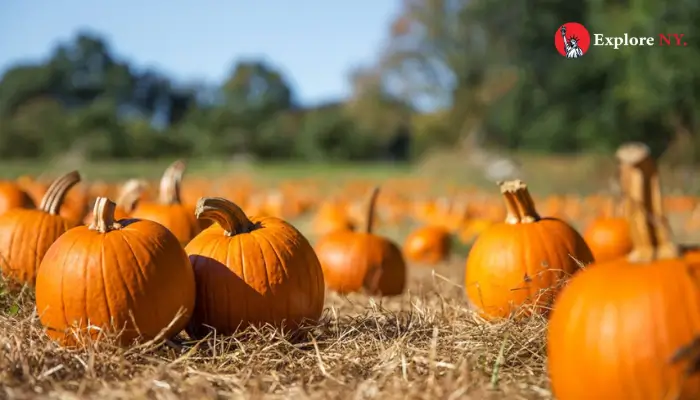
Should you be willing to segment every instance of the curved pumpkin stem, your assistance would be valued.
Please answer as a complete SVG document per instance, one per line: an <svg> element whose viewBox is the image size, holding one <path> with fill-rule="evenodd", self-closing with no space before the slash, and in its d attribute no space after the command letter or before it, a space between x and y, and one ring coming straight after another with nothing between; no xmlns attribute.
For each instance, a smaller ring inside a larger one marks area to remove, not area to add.
<svg viewBox="0 0 700 400"><path fill-rule="evenodd" d="M67 194L70 189L81 181L81 177L78 171L72 171L60 177L53 181L42 198L39 209L52 215L58 215L61 207Z"/></svg>
<svg viewBox="0 0 700 400"><path fill-rule="evenodd" d="M186 167L184 160L177 160L166 169L161 179L159 189L159 202L166 205L181 204L180 189L181 191L181 184Z"/></svg>
<svg viewBox="0 0 700 400"><path fill-rule="evenodd" d="M375 211L377 198L380 191L380 187L376 185L373 189L368 200L366 220L365 227L365 233L371 234L373 232L375 217Z"/></svg>
<svg viewBox="0 0 700 400"><path fill-rule="evenodd" d="M118 229L122 226L115 221L115 216L116 204L107 198L105 197L98 197L95 202L93 210L93 219L88 229L97 231L101 233L106 233L113 230Z"/></svg>
<svg viewBox="0 0 700 400"><path fill-rule="evenodd" d="M506 203L506 208L507 214L505 222L509 224L528 223L532 223L542 219L536 210L534 202L525 183L519 180L510 180L512 181L499 182L500 189Z"/></svg>
<svg viewBox="0 0 700 400"><path fill-rule="evenodd" d="M118 204L125 212L130 213L135 209L136 205L147 186L147 185L143 180L137 179L130 179L123 185L117 198L116 204Z"/></svg>
<svg viewBox="0 0 700 400"><path fill-rule="evenodd" d="M254 227L252 223L241 208L227 199L215 197L207 197L198 199L195 214L197 219L207 219L213 221L221 226L224 230L226 236L233 236L237 234L246 233L252 231Z"/></svg>
<svg viewBox="0 0 700 400"><path fill-rule="evenodd" d="M671 230L663 210L663 199L657 165L651 154L650 149L644 143L633 142L621 145L616 154L620 167L620 179L624 201L624 209L625 215L630 225L630 233L633 246L633 250L628 256L629 261L647 262L657 259L677 258L680 253L679 247L673 242Z"/></svg>

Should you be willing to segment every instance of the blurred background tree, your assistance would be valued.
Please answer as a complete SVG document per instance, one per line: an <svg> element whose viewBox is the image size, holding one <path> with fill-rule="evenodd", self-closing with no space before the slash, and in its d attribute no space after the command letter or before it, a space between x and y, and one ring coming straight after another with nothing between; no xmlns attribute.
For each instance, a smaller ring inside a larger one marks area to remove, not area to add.
<svg viewBox="0 0 700 400"><path fill-rule="evenodd" d="M228 76L219 86L178 82L159 71L140 68L121 59L101 36L83 33L58 46L46 62L12 67L0 79L0 155L6 159L54 156L76 150L87 158L152 158L178 156L207 156L228 157L243 154L266 160L297 158L310 161L375 160L405 161L425 156L429 150L448 148L477 153L497 149L560 153L610 151L627 140L642 140L673 162L698 162L699 128L700 56L696 42L700 25L700 4L686 0L631 2L592 0L559 1L527 0L506 5L490 0L404 0L401 12L387 28L387 40L375 64L359 66L348 76L354 91L351 98L310 107L297 103L290 79L268 60L235 60ZM552 39L562 22L579 21L593 33L617 36L627 32L635 36L655 36L662 32L683 32L690 42L688 47L652 47L594 48L580 60L567 60L554 51Z"/></svg>

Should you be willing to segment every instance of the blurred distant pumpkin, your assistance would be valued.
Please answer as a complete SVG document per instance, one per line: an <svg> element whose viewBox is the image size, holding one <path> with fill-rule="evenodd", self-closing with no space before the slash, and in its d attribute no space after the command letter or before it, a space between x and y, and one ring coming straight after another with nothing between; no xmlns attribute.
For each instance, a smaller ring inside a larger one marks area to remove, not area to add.
<svg viewBox="0 0 700 400"><path fill-rule="evenodd" d="M596 261L601 262L608 261L621 258L632 250L632 243L629 231L629 225L626 219L622 218L601 218L593 221L584 232L584 239L590 248Z"/></svg>
<svg viewBox="0 0 700 400"><path fill-rule="evenodd" d="M313 232L318 235L324 235L337 230L354 230L355 226L347 210L347 206L337 201L330 200L323 203L312 221Z"/></svg>
<svg viewBox="0 0 700 400"><path fill-rule="evenodd" d="M124 183L121 188L117 199L115 211L115 219L119 220L128 218L136 207L136 206L145 190L147 189L148 185L144 180L138 179L131 179ZM89 212L84 219L84 224L87 225L91 224L94 219L92 212Z"/></svg>
<svg viewBox="0 0 700 400"><path fill-rule="evenodd" d="M50 337L67 346L79 345L85 334L95 339L104 331L118 333L120 342L126 346L136 339L168 338L180 332L186 325L194 309L195 293L194 275L186 254L173 234L162 226L151 221L131 219L115 221L114 216L116 205L106 198L97 198L93 213L94 218L89 227L81 226L69 230L50 247L40 267L36 283L36 303L41 322Z"/></svg>
<svg viewBox="0 0 700 400"><path fill-rule="evenodd" d="M447 229L441 226L435 226L429 225L417 229L410 233L406 239L403 248L404 254L408 260L423 264L434 265L447 259L450 255L451 243L451 236Z"/></svg>
<svg viewBox="0 0 700 400"><path fill-rule="evenodd" d="M566 223L558 219L540 217L525 183L517 180L499 183L506 204L507 214L505 222L493 224L479 235L470 251L466 264L465 289L471 303L484 318L507 318L520 310L525 316L533 312L546 314L563 280L579 270L579 263L587 264L593 261L591 251L577 231Z"/></svg>
<svg viewBox="0 0 700 400"><path fill-rule="evenodd" d="M31 197L19 185L14 182L8 181L2 181L0 184L0 216L9 210L17 208L35 208L35 204Z"/></svg>
<svg viewBox="0 0 700 400"><path fill-rule="evenodd" d="M37 209L28 209L18 208L12 209L0 216L0 254L2 258L0 265L3 274L17 283L34 285L37 270L46 252L54 241L70 228L77 224L59 215L65 197L70 188L79 183L81 178L77 171L73 171L57 179L50 185Z"/></svg>
<svg viewBox="0 0 700 400"><path fill-rule="evenodd" d="M201 198L197 204L196 215L198 219L207 219L217 222L199 234L186 246L195 274L197 286L197 297L195 312L187 331L193 337L201 338L209 332L210 327L216 329L218 334L230 335L240 328L267 323L288 329L294 329L305 320L315 322L321 317L325 294L322 270L317 257L307 239L292 225L279 218L266 216L249 218L236 204L221 198Z"/></svg>
<svg viewBox="0 0 700 400"><path fill-rule="evenodd" d="M375 187L369 199L366 214L366 222L363 231L334 231L321 238L316 245L316 252L323 268L326 285L331 289L340 293L356 292L364 288L367 294L389 296L401 294L405 288L406 280L406 264L400 249L394 242L387 238L373 233L374 210L379 192L379 187Z"/></svg>
<svg viewBox="0 0 700 400"><path fill-rule="evenodd" d="M157 202L146 201L140 202L131 215L132 218L145 219L157 222L169 229L178 239L183 246L187 244L200 230L200 226L191 208L182 204L180 196L181 183L186 167L184 161L178 160L169 166L166 170L160 182L159 197Z"/></svg>

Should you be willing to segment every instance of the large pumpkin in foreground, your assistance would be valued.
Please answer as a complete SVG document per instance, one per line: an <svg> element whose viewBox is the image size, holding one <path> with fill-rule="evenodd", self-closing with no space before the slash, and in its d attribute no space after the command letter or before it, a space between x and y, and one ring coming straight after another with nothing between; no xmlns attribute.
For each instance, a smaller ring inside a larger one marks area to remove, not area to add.
<svg viewBox="0 0 700 400"><path fill-rule="evenodd" d="M240 328L268 323L286 329L294 329L306 320L316 322L321 316L325 297L322 270L317 257L307 239L292 225L277 217L258 217L248 218L238 206L228 200L220 198L201 198L197 204L196 215L198 219L207 219L217 222L199 234L187 245L186 249L194 269L197 287L197 297L194 314L187 331L193 337L204 337L213 327L219 334L230 335Z"/></svg>
<svg viewBox="0 0 700 400"><path fill-rule="evenodd" d="M94 220L90 227L82 226L69 230L50 247L40 267L36 283L36 302L38 315L49 336L65 345L80 345L85 334L97 339L102 330L119 334L119 341L127 346L135 339L169 338L183 329L194 309L195 293L194 273L186 255L173 233L153 221L133 219L114 221L114 213L116 205L106 198L98 198L93 212Z"/></svg>
<svg viewBox="0 0 700 400"><path fill-rule="evenodd" d="M629 181L629 198L633 199L628 215L634 247L628 258L596 264L575 276L563 291L555 304L549 323L547 336L548 369L554 394L558 400L618 399L652 400L667 399L691 400L700 398L700 376L695 369L697 361L692 359L692 352L683 355L700 335L700 266L697 262L697 254L685 254L669 239L670 233L661 210L661 197L656 169L645 147L637 144L622 147L618 155L635 176Z"/></svg>
<svg viewBox="0 0 700 400"><path fill-rule="evenodd" d="M500 184L501 191L505 199L507 211L506 221L492 225L478 236L469 254L466 265L465 289L471 303L484 318L504 318L513 315L527 315L532 312L544 313L548 311L564 280L579 270L579 263L588 264L594 260L590 250L579 233L560 219L539 217L526 185L520 181L508 181Z"/></svg>

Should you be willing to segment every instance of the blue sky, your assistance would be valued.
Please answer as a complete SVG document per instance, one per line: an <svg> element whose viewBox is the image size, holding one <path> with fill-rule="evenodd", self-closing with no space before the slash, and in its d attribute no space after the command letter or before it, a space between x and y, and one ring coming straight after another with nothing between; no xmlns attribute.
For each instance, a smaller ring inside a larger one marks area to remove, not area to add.
<svg viewBox="0 0 700 400"><path fill-rule="evenodd" d="M110 0L0 0L0 74L17 62L38 61L47 56L56 42L69 39L80 29L87 29L104 34L116 53L140 66L152 66L182 81L200 80L218 82L229 72L236 58L264 57L284 72L293 84L298 97L303 103L311 104L348 95L349 89L347 74L352 67L373 62L386 40L389 22L399 10L400 0L355 0L351 1L305 0L288 1L280 0Z"/></svg>

